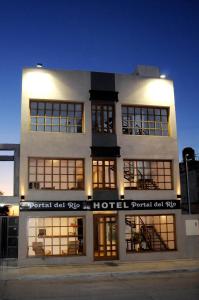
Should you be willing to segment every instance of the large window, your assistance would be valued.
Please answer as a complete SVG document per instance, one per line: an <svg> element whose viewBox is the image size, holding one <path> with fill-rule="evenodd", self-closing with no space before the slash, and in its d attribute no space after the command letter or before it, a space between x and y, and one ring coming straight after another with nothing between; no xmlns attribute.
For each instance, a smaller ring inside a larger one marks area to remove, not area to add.
<svg viewBox="0 0 199 300"><path fill-rule="evenodd" d="M83 108L83 104L79 103L52 102L42 101L31 101L30 104L31 126L31 130L34 131L60 132L73 133L81 133L82 131Z"/></svg>
<svg viewBox="0 0 199 300"><path fill-rule="evenodd" d="M83 159L61 159L33 158L29 158L29 189L44 189L67 190L78 190L84 188L84 163Z"/></svg>
<svg viewBox="0 0 199 300"><path fill-rule="evenodd" d="M56 255L60 256L75 255L84 255L84 245L83 222L83 217L47 217L45 218L29 218L28 223L28 256L47 256Z"/></svg>
<svg viewBox="0 0 199 300"><path fill-rule="evenodd" d="M133 252L154 251L167 251L176 249L175 234L175 219L174 215L136 215L132 216L125 216L125 229L126 251L129 252Z"/></svg>
<svg viewBox="0 0 199 300"><path fill-rule="evenodd" d="M130 189L151 190L172 190L172 165L171 161L160 161L140 160L124 160L124 185L126 189Z"/></svg>
<svg viewBox="0 0 199 300"><path fill-rule="evenodd" d="M114 131L114 106L112 105L93 104L92 104L92 128L93 132L100 133L113 133Z"/></svg>
<svg viewBox="0 0 199 300"><path fill-rule="evenodd" d="M142 107L126 106L122 106L122 126L123 134L138 135L149 135L164 136L168 136L168 115L169 111L168 108L152 107Z"/></svg>
<svg viewBox="0 0 199 300"><path fill-rule="evenodd" d="M96 189L111 189L116 188L116 161L114 160L93 160L93 188Z"/></svg>

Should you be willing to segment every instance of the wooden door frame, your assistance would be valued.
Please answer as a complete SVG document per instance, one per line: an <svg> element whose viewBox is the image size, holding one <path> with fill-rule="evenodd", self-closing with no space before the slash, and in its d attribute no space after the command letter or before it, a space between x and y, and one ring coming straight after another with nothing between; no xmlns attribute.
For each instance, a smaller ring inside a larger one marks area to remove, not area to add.
<svg viewBox="0 0 199 300"><path fill-rule="evenodd" d="M118 260L119 258L119 245L118 222L118 215L117 213L113 214L105 214L99 213L101 214L94 214L93 217L93 256L95 261L99 261L114 260ZM96 237L95 230L95 225L99 223L95 221L99 218L101 217L106 218L111 217L115 217L116 219L115 223L116 225L116 256L111 256L95 257L95 235Z"/></svg>

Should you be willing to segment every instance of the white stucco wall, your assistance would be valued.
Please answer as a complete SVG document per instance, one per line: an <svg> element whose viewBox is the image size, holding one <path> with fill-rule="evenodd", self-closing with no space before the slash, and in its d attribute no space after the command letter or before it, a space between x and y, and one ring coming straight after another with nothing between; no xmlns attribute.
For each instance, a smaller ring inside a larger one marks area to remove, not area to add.
<svg viewBox="0 0 199 300"><path fill-rule="evenodd" d="M86 199L91 180L91 160L90 156L91 136L91 105L89 100L90 78L90 72L66 71L68 72L43 69L35 69L25 69L23 72L22 86L21 127L20 180L20 192L25 195L25 200L64 200L68 199L73 200ZM63 158L84 158L85 162L85 172L86 176L85 181L85 191L64 191L28 190L28 157L40 157ZM34 99L59 101L80 102L84 104L84 133L78 133L46 132L30 132L30 118L29 103L30 99Z"/></svg>
<svg viewBox="0 0 199 300"><path fill-rule="evenodd" d="M24 69L22 83L21 132L20 183L20 193L25 196L25 200L82 200L87 199L87 195L92 193L92 160L90 147L92 143L91 118L91 103L89 100L89 91L91 88L91 83L90 72L68 71L61 71L32 68L34 69ZM127 75L115 74L115 83L116 89L119 93L119 102L115 103L116 111L116 125L117 143L121 148L121 157L117 159L117 183L120 194L124 194L126 199L138 200L143 199L153 200L160 199L176 199L176 195L180 193L178 166L178 156L175 111L173 84L172 80L144 78L129 74ZM85 191L68 191L28 190L28 157L75 158L83 158L85 161ZM77 102L84 103L84 132L75 134L56 132L30 132L30 120L29 103L30 99ZM123 159L147 159L172 160L173 166L174 190L162 191L164 190L150 190L146 191L136 190L124 192L123 185ZM170 111L170 136L166 137L148 136L139 136L123 135L122 130L121 107L124 104L147 106L158 106L169 107ZM69 263L75 262L80 263L93 261L93 213L78 212L77 214L68 212L24 212L20 214L19 239L19 262L26 264L43 263L41 258L27 258L27 218L30 216L68 216L72 215L85 216L85 225L86 231L85 235L86 251L86 256L80 257L69 257L61 258L48 257L44 263ZM119 229L119 258L123 260L135 258L130 255L126 255L125 251L124 232L124 222L125 212L119 212L118 217ZM161 254L158 256L152 255L160 258L167 257L167 254ZM146 254L142 259L147 259L151 258L150 254ZM165 213L164 211L155 211L154 213L158 214ZM179 221L177 227L180 228ZM147 214L148 210L143 213Z"/></svg>
<svg viewBox="0 0 199 300"><path fill-rule="evenodd" d="M53 199L60 200L68 199L73 200L85 199L91 190L92 180L92 163L90 155L90 150L92 134L91 129L91 103L89 100L89 92L91 85L90 72L68 71L59 71L53 70L32 68L23 70L22 91L21 147L20 188L21 194L25 194L26 199L31 200ZM139 76L129 74L125 75L121 74L115 74L115 83L116 89L119 93L119 101L116 105L116 130L118 146L121 146L121 158L117 158L117 175L119 192L123 195L123 159L168 159L173 161L174 190L170 191L125 191L125 199L176 199L176 195L180 194L180 190L178 166L178 156L176 126L175 107L173 85L172 80L152 78L143 78ZM28 190L28 157L40 157L81 158L85 158L85 191L40 191ZM59 101L71 101L84 103L84 132L80 133L42 132L30 132L30 126L29 99L35 99ZM125 104L149 106L158 106L169 107L170 113L169 117L170 129L170 134L168 137L148 136L134 136L122 134L121 106Z"/></svg>
<svg viewBox="0 0 199 300"><path fill-rule="evenodd" d="M118 169L118 174L121 174L120 181L120 190L123 191L122 185L123 179L123 159L148 159L171 160L173 163L173 183L174 189L166 191L161 190L157 191L150 190L148 191L143 191L139 190L135 191L125 190L125 199L176 199L176 195L180 193L179 170L176 125L176 119L174 95L173 83L172 80L152 78L144 78L134 75L115 74L115 81L116 91L119 91L119 101L116 107L116 126L118 145L121 146L121 157L118 161L117 167ZM169 108L169 136L152 136L142 135L138 136L132 135L126 135L122 134L121 105L149 106L164 107Z"/></svg>

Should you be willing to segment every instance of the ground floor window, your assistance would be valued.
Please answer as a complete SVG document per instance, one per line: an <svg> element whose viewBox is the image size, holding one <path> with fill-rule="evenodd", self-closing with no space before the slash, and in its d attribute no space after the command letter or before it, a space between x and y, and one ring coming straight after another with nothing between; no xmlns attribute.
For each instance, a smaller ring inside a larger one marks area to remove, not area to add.
<svg viewBox="0 0 199 300"><path fill-rule="evenodd" d="M125 229L126 251L128 252L132 252L155 251L167 251L176 249L175 234L175 215L132 215L134 216L127 215L125 218Z"/></svg>
<svg viewBox="0 0 199 300"><path fill-rule="evenodd" d="M84 255L84 234L83 230L84 224L84 217L47 217L45 218L28 218L28 256L57 256L80 255Z"/></svg>

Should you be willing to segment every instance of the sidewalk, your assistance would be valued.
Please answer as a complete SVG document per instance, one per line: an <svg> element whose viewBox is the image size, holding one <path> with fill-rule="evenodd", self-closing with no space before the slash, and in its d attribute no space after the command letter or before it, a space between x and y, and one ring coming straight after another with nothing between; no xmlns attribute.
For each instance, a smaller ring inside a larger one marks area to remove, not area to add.
<svg viewBox="0 0 199 300"><path fill-rule="evenodd" d="M45 265L41 266L23 267L16 267L0 266L0 280L26 280L59 279L66 279L75 278L88 279L94 278L98 276L105 277L115 277L135 275L158 274L162 273L177 272L194 272L199 271L199 259L176 259L178 260L156 261L134 262L110 262L98 263L83 265L57 265L49 266Z"/></svg>

